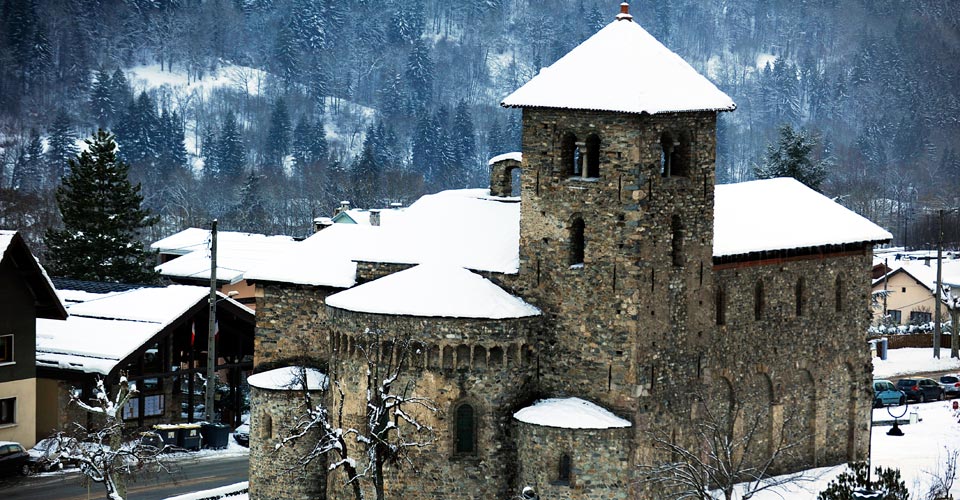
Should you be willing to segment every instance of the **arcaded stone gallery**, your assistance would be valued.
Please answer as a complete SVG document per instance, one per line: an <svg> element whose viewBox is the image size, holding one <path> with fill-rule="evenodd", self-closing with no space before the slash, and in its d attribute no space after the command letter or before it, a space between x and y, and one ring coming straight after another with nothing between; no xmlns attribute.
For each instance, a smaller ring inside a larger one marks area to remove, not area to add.
<svg viewBox="0 0 960 500"><path fill-rule="evenodd" d="M871 363L864 337L869 318L871 248L891 234L792 179L779 179L715 186L717 113L735 111L730 98L635 23L625 8L615 20L505 99L502 105L522 109L522 151L491 159L490 188L439 192L367 224L331 224L247 276L257 287L256 371L266 374L304 364L321 370L330 380L316 383L317 398L342 411L345 424L363 426L372 334L388 358L396 354L386 347L407 340L402 385L435 407L416 416L433 430L432 440L412 451L407 461L386 465L384 488L396 499L514 499L527 487L545 499L648 498L641 468L672 459L656 442L698 449L697 429L709 422L750 439L748 463L777 455L771 473L840 463L865 457L868 447ZM342 468L327 472L333 456L314 462L305 473L292 465L315 444L304 439L275 450L302 409L304 383L289 385L252 381L250 496L254 500L353 498Z"/></svg>

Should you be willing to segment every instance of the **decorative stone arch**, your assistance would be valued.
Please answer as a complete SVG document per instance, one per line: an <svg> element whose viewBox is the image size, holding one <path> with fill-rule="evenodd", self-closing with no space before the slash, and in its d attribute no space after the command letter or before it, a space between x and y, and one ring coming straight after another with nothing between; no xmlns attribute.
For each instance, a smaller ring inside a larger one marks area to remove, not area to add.
<svg viewBox="0 0 960 500"><path fill-rule="evenodd" d="M440 359L440 347L436 345L431 345L429 351L427 360L428 368L431 369L438 370L441 368Z"/></svg>
<svg viewBox="0 0 960 500"><path fill-rule="evenodd" d="M473 347L473 351L472 364L471 368L477 370L486 370L487 366L488 366L487 351L484 346L477 345Z"/></svg>
<svg viewBox="0 0 960 500"><path fill-rule="evenodd" d="M456 369L460 371L471 369L471 346L467 344L461 344L456 347Z"/></svg>
<svg viewBox="0 0 960 500"><path fill-rule="evenodd" d="M800 367L796 372L794 386L790 392L792 399L790 407L793 414L790 418L792 422L789 429L783 430L790 433L787 442L796 443L795 452L795 465L804 464L817 464L817 424L816 420L817 396L815 380L810 370L805 367Z"/></svg>
<svg viewBox="0 0 960 500"><path fill-rule="evenodd" d="M837 384L835 390L826 391L823 398L830 400L825 409L826 431L825 453L829 462L846 461L853 461L859 459L857 455L858 451L857 416L857 400L858 392L856 372L851 364L843 361L833 372L832 380Z"/></svg>
<svg viewBox="0 0 960 500"><path fill-rule="evenodd" d="M454 346L442 346L442 369L447 370L454 370Z"/></svg>
<svg viewBox="0 0 960 500"><path fill-rule="evenodd" d="M762 463L770 458L774 450L775 441L774 434L774 417L773 406L775 402L775 397L773 383L768 373L764 370L751 374L743 387L743 392L741 399L744 403L743 416L746 420L743 427L745 432L751 433L750 448L754 453L753 460L757 463Z"/></svg>
<svg viewBox="0 0 960 500"><path fill-rule="evenodd" d="M480 417L480 405L472 398L463 398L452 404L451 409L452 420L451 425L452 446L453 456L474 456L478 454Z"/></svg>
<svg viewBox="0 0 960 500"><path fill-rule="evenodd" d="M492 369L502 369L504 366L504 349L499 346L495 346L490 348L489 353L489 367Z"/></svg>
<svg viewBox="0 0 960 500"><path fill-rule="evenodd" d="M522 163L513 158L506 158L491 164L490 181L490 186L491 196L503 197L520 196Z"/></svg>
<svg viewBox="0 0 960 500"><path fill-rule="evenodd" d="M569 254L568 263L570 266L583 265L585 261L585 251L586 247L585 232L585 224L582 215L578 213L573 215L570 220L568 228L569 235L568 239L569 243Z"/></svg>

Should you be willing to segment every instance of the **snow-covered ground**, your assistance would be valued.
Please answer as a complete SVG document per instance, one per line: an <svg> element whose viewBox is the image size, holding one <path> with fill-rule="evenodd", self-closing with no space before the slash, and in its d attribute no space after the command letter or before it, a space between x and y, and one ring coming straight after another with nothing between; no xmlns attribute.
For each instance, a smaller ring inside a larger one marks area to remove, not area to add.
<svg viewBox="0 0 960 500"><path fill-rule="evenodd" d="M941 348L941 359L933 359L932 348L905 348L888 350L888 360L874 359L874 378L883 379L895 378L899 376L923 372L946 371L955 370L960 371L960 359L950 358L950 350L948 345L946 349Z"/></svg>

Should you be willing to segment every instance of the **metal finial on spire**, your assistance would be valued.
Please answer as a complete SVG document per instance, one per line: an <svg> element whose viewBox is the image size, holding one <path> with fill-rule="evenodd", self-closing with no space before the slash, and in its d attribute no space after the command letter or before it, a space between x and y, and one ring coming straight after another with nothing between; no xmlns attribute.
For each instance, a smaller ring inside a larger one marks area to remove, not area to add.
<svg viewBox="0 0 960 500"><path fill-rule="evenodd" d="M629 12L629 5L626 1L620 4L620 13L616 16L616 20L623 20L632 21L633 17Z"/></svg>

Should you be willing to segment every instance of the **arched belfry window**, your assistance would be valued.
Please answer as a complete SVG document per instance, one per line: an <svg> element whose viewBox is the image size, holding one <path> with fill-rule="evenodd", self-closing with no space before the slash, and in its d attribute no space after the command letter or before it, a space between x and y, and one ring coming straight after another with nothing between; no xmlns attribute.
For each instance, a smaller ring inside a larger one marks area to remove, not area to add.
<svg viewBox="0 0 960 500"><path fill-rule="evenodd" d="M763 281L758 281L755 286L754 297L754 310L755 320L760 320L763 318L763 314L765 305L764 290Z"/></svg>
<svg viewBox="0 0 960 500"><path fill-rule="evenodd" d="M576 136L572 132L567 132L562 136L560 152L563 173L568 176L577 176L581 175L581 158L580 149L578 145Z"/></svg>
<svg viewBox="0 0 960 500"><path fill-rule="evenodd" d="M583 219L579 216L575 216L572 220L570 226L569 245L570 243L569 265L574 266L579 265L583 265L585 252L585 239L584 232L585 228Z"/></svg>
<svg viewBox="0 0 960 500"><path fill-rule="evenodd" d="M571 480L572 462L571 458L569 454L564 453L560 456L558 475L558 482L562 484L569 484Z"/></svg>
<svg viewBox="0 0 960 500"><path fill-rule="evenodd" d="M476 412L473 406L467 403L463 403L456 407L455 416L455 430L454 434L456 454L475 454L477 450L477 423Z"/></svg>
<svg viewBox="0 0 960 500"><path fill-rule="evenodd" d="M599 164L600 160L600 137L596 134L591 134L587 136L585 144L586 152L585 150L586 167L584 171L584 177L597 178L600 176L600 168Z"/></svg>
<svg viewBox="0 0 960 500"><path fill-rule="evenodd" d="M683 241L684 233L682 223L679 215L673 215L671 219L671 239L672 247L671 249L673 266L678 267L683 266Z"/></svg>
<svg viewBox="0 0 960 500"><path fill-rule="evenodd" d="M673 135L669 132L664 132L660 138L661 153L660 156L660 168L662 177L681 176L689 176L689 141L686 134Z"/></svg>

